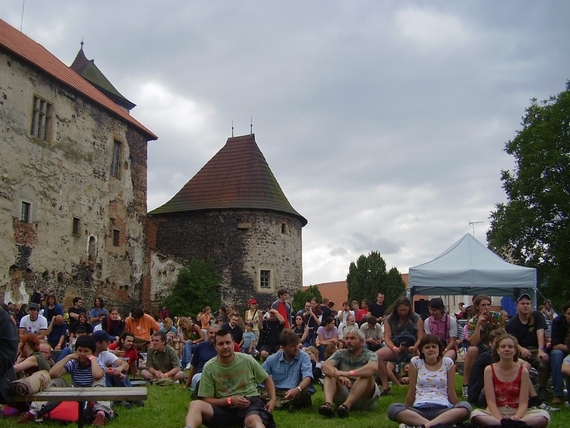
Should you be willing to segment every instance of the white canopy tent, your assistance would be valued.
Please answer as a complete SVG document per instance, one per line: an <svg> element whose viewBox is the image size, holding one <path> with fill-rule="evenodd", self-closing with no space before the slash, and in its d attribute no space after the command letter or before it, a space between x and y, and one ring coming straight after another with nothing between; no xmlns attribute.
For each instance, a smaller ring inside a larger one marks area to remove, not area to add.
<svg viewBox="0 0 570 428"><path fill-rule="evenodd" d="M524 292L529 294L536 306L536 269L514 265L505 261L490 250L470 234L466 234L462 238L433 260L409 269L409 281L408 294L410 298L417 294L434 296L445 295L472 295L483 294L491 296L509 296L515 299Z"/></svg>

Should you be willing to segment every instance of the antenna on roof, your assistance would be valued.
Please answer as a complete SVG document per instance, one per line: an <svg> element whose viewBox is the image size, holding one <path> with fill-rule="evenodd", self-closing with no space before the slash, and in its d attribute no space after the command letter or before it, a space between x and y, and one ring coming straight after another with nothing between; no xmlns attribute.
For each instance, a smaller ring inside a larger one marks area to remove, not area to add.
<svg viewBox="0 0 570 428"><path fill-rule="evenodd" d="M232 131L231 135L233 139L234 136L234 131L233 118L232 121L232 125L231 129Z"/></svg>
<svg viewBox="0 0 570 428"><path fill-rule="evenodd" d="M83 36L82 39L80 43L81 47L82 51L83 50L84 42Z"/></svg>
<svg viewBox="0 0 570 428"><path fill-rule="evenodd" d="M25 4L25 0L23 0L22 6L21 21L20 31L22 32L23 26L24 12Z"/></svg>
<svg viewBox="0 0 570 428"><path fill-rule="evenodd" d="M250 135L254 134L253 133L252 130L253 126L252 117L250 119Z"/></svg>

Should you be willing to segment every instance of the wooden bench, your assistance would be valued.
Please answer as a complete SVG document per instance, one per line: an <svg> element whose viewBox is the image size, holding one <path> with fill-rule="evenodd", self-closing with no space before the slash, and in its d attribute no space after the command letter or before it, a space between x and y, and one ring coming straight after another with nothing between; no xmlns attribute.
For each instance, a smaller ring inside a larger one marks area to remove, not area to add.
<svg viewBox="0 0 570 428"><path fill-rule="evenodd" d="M80 416L85 402L92 401L133 401L146 400L148 397L147 387L48 387L42 391L29 396L19 396L14 398L14 401L26 402L39 401L51 402L74 401L78 402L79 414ZM78 424L78 428L83 428L83 422L82 417L79 417Z"/></svg>

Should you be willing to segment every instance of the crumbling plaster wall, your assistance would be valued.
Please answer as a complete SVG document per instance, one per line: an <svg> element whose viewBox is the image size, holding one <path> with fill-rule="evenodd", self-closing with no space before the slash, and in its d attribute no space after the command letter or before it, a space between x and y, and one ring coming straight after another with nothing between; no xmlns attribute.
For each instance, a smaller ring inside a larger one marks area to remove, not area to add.
<svg viewBox="0 0 570 428"><path fill-rule="evenodd" d="M100 107L64 87L43 73L5 52L0 52L0 134L2 161L0 165L0 281L5 301L26 302L34 289L50 289L67 306L75 295L83 296L87 307L91 307L94 296L101 295L110 303L126 307L139 300L144 269L146 205L146 174L147 140L139 132L116 119ZM29 135L34 94L53 104L53 114L48 142ZM115 140L122 143L120 178L110 177L110 168ZM22 200L31 203L30 223L20 222ZM73 217L80 219L79 234L72 234ZM120 231L119 246L113 246L113 228Z"/></svg>
<svg viewBox="0 0 570 428"><path fill-rule="evenodd" d="M155 306L161 304L156 298L167 294L169 288L175 280L178 271L172 268L177 262L198 259L213 259L219 275L223 302L227 304L235 304L238 308L245 309L249 298L256 297L263 308L276 299L276 291L281 287L293 292L302 287L302 224L296 217L280 213L260 211L218 211L205 213L186 213L149 216L148 224L149 263L153 266L170 267L158 269L151 267L151 280L148 286L151 303ZM260 289L259 284L259 273L261 269L271 271L273 276L272 287L268 289Z"/></svg>

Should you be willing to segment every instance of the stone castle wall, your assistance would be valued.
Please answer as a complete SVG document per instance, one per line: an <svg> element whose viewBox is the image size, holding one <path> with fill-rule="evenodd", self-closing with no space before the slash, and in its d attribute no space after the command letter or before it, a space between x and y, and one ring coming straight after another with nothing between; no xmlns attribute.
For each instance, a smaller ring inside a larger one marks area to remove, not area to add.
<svg viewBox="0 0 570 428"><path fill-rule="evenodd" d="M277 290L281 287L293 292L302 287L302 225L298 218L286 214L261 211L229 211L202 213L185 213L150 216L148 222L148 253L150 269L150 277L143 293L151 304L157 306L168 293L183 263L192 259L213 259L221 278L222 303L234 304L243 311L246 307L248 299L255 297L260 301L260 308L264 308L276 299ZM271 280L269 288L262 288L259 280L261 270L270 271Z"/></svg>
<svg viewBox="0 0 570 428"><path fill-rule="evenodd" d="M74 296L82 296L90 309L93 297L100 295L112 305L118 305L125 309L141 299L142 279L145 268L145 236L147 177L147 140L139 131L114 118L108 112L7 52L0 51L0 139L2 158L0 165L0 276L0 291L6 302L24 303L35 289L50 289L67 308ZM53 105L48 141L30 136L33 96L40 97ZM121 142L121 159L118 178L111 176L114 141ZM21 222L22 201L31 204L30 222ZM72 234L74 218L79 219L79 233ZM114 230L119 232L118 246L114 239Z"/></svg>

